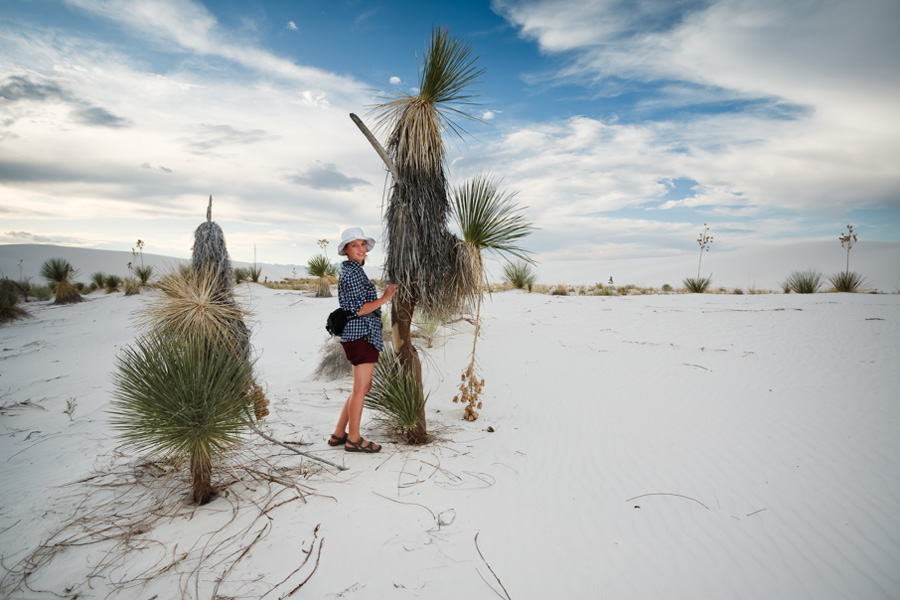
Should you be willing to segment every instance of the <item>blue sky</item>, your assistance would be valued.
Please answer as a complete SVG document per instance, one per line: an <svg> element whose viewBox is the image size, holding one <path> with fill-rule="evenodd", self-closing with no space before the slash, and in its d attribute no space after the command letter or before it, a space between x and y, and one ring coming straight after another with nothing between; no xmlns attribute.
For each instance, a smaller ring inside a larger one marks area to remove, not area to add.
<svg viewBox="0 0 900 600"><path fill-rule="evenodd" d="M207 196L214 195L214 219L222 225L233 259L273 263L304 264L323 237L337 242L341 229L357 225L381 239L385 174L379 160L347 116L352 111L365 118L378 99L415 89L418 63L433 25L443 25L471 46L486 72L474 89L479 95L466 138L448 138L450 180L455 185L481 171L493 172L539 228L527 242L540 262L696 255L698 232L708 223L719 251L834 239L852 222L861 240L900 242L900 4L894 0L742 0L364 1L4 0L0 7L0 243L50 243L127 251L141 238L148 253L188 256L194 228L205 216Z"/></svg>

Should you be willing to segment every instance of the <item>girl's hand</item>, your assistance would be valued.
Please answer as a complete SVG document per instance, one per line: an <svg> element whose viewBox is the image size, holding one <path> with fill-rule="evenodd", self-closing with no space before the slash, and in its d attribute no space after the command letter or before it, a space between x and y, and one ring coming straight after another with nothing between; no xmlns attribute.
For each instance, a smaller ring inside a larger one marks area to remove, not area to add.
<svg viewBox="0 0 900 600"><path fill-rule="evenodd" d="M391 300L397 289L397 284L391 284L387 286L382 297L386 302Z"/></svg>

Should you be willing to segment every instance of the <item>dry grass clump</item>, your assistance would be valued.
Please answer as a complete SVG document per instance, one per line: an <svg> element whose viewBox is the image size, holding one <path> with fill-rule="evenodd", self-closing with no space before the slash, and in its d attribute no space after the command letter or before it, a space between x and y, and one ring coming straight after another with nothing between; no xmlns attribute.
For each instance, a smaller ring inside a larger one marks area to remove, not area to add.
<svg viewBox="0 0 900 600"><path fill-rule="evenodd" d="M345 353L338 337L333 336L329 336L321 351L321 358L319 363L314 372L315 379L331 381L352 376L352 366L346 357Z"/></svg>
<svg viewBox="0 0 900 600"><path fill-rule="evenodd" d="M123 288L124 286L124 296L130 296L139 294L141 285L140 281L134 278L128 277L124 279Z"/></svg>

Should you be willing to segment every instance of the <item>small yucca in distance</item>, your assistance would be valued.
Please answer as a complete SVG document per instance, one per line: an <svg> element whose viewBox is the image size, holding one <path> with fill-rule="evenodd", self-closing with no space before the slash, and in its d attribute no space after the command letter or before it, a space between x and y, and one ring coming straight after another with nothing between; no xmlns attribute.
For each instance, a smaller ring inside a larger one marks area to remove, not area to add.
<svg viewBox="0 0 900 600"><path fill-rule="evenodd" d="M317 254L310 258L307 264L307 268L310 275L318 278L317 283L317 289L315 297L320 298L324 297L328 298L332 297L330 285L337 283L337 271L334 266L324 254Z"/></svg>
<svg viewBox="0 0 900 600"><path fill-rule="evenodd" d="M53 258L46 261L42 266L40 274L54 286L54 294L55 298L53 303L58 305L76 303L84 301L84 299L78 291L73 282L76 272L69 262L61 258Z"/></svg>

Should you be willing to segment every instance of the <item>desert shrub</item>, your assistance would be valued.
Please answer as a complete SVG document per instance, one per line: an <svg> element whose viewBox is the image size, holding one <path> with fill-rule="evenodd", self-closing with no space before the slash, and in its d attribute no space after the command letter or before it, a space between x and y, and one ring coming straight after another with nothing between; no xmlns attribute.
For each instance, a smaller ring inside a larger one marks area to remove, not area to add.
<svg viewBox="0 0 900 600"><path fill-rule="evenodd" d="M861 291L867 283L863 276L856 272L850 272L846 271L837 273L829 277L828 280L831 284L835 292L854 292Z"/></svg>
<svg viewBox="0 0 900 600"><path fill-rule="evenodd" d="M239 284L249 280L250 276L250 271L246 268L237 267L233 271L235 283Z"/></svg>
<svg viewBox="0 0 900 600"><path fill-rule="evenodd" d="M107 294L118 292L120 291L119 286L121 286L123 281L121 277L114 275L110 274L105 277L104 282Z"/></svg>
<svg viewBox="0 0 900 600"><path fill-rule="evenodd" d="M0 281L0 324L18 320L29 316L27 312L22 307L18 306L20 299L20 294L15 282L3 277Z"/></svg>
<svg viewBox="0 0 900 600"><path fill-rule="evenodd" d="M73 284L72 280L76 274L76 272L67 260L59 258L49 259L42 265L41 271L41 275L53 285L53 292L55 297L54 304L66 304L82 302L84 299Z"/></svg>
<svg viewBox="0 0 900 600"><path fill-rule="evenodd" d="M665 282L662 286L661 290L664 292L669 293L674 291L674 290L670 284L666 283Z"/></svg>
<svg viewBox="0 0 900 600"><path fill-rule="evenodd" d="M803 271L793 271L782 284L783 289L800 294L806 294L818 292L822 285L822 281L823 277L822 273L814 269L810 269Z"/></svg>
<svg viewBox="0 0 900 600"><path fill-rule="evenodd" d="M559 284L553 288L550 293L552 295L569 296L569 291L568 287L562 284Z"/></svg>
<svg viewBox="0 0 900 600"><path fill-rule="evenodd" d="M417 308L414 313L413 322L416 326L416 330L415 334L425 339L427 343L427 348L432 348L433 340L439 329L443 323L439 316L428 314Z"/></svg>
<svg viewBox="0 0 900 600"><path fill-rule="evenodd" d="M149 281L153 274L154 269L152 265L148 265L144 266L143 265L134 267L133 271L136 277L138 278L140 286L149 286Z"/></svg>
<svg viewBox="0 0 900 600"><path fill-rule="evenodd" d="M201 336L163 335L158 332L151 332L136 341L134 347L126 347L117 359L111 417L112 428L119 431L126 444L137 451L180 461L187 460L191 467L193 500L200 505L212 497L211 473L212 460L226 453L238 444L247 430L252 401L248 394L254 385L252 366L216 340L205 339Z"/></svg>
<svg viewBox="0 0 900 600"><path fill-rule="evenodd" d="M6 281L8 281L15 291L20 299L25 302L28 302L31 297L34 297L34 288L29 279L14 281L7 278Z"/></svg>
<svg viewBox="0 0 900 600"><path fill-rule="evenodd" d="M685 278L682 283L689 293L705 293L709 287L711 280L711 276L709 277Z"/></svg>
<svg viewBox="0 0 900 600"><path fill-rule="evenodd" d="M346 355L338 337L333 336L329 336L322 348L320 361L314 372L314 378L318 380L324 380L331 381L352 376L352 365L346 357Z"/></svg>
<svg viewBox="0 0 900 600"><path fill-rule="evenodd" d="M32 287L32 293L35 298L40 301L45 301L50 300L53 296L53 290L49 286L43 285L37 285Z"/></svg>
<svg viewBox="0 0 900 600"><path fill-rule="evenodd" d="M744 293L742 289L740 288L735 288L733 292L734 295L743 295Z"/></svg>
<svg viewBox="0 0 900 600"><path fill-rule="evenodd" d="M126 296L136 295L140 293L140 289L141 285L140 281L134 278L126 277L123 282L124 294Z"/></svg>
<svg viewBox="0 0 900 600"><path fill-rule="evenodd" d="M395 352L391 347L387 347L380 355L374 370L371 389L365 399L365 406L379 413L375 418L395 429L408 441L414 441L419 413L429 397L422 394L416 381L415 376L403 369Z"/></svg>
<svg viewBox="0 0 900 600"><path fill-rule="evenodd" d="M618 295L625 296L630 294L638 288L633 284L626 284L628 285L619 286L616 288Z"/></svg>
<svg viewBox="0 0 900 600"><path fill-rule="evenodd" d="M333 296L330 289L331 284L337 283L337 270L335 266L331 264L327 256L319 254L310 258L307 264L307 268L310 275L317 278L317 289L314 297L325 297L329 298Z"/></svg>
<svg viewBox="0 0 900 600"><path fill-rule="evenodd" d="M102 272L95 272L90 276L90 281L94 289L99 289L105 287L106 278L106 274Z"/></svg>
<svg viewBox="0 0 900 600"><path fill-rule="evenodd" d="M503 270L504 281L510 284L516 289L526 289L531 292L535 282L536 276L531 265L525 261L517 261L516 263L508 262L504 265Z"/></svg>
<svg viewBox="0 0 900 600"><path fill-rule="evenodd" d="M248 268L250 280L255 283L259 283L259 279L261 275L262 268L254 264L254 265Z"/></svg>

